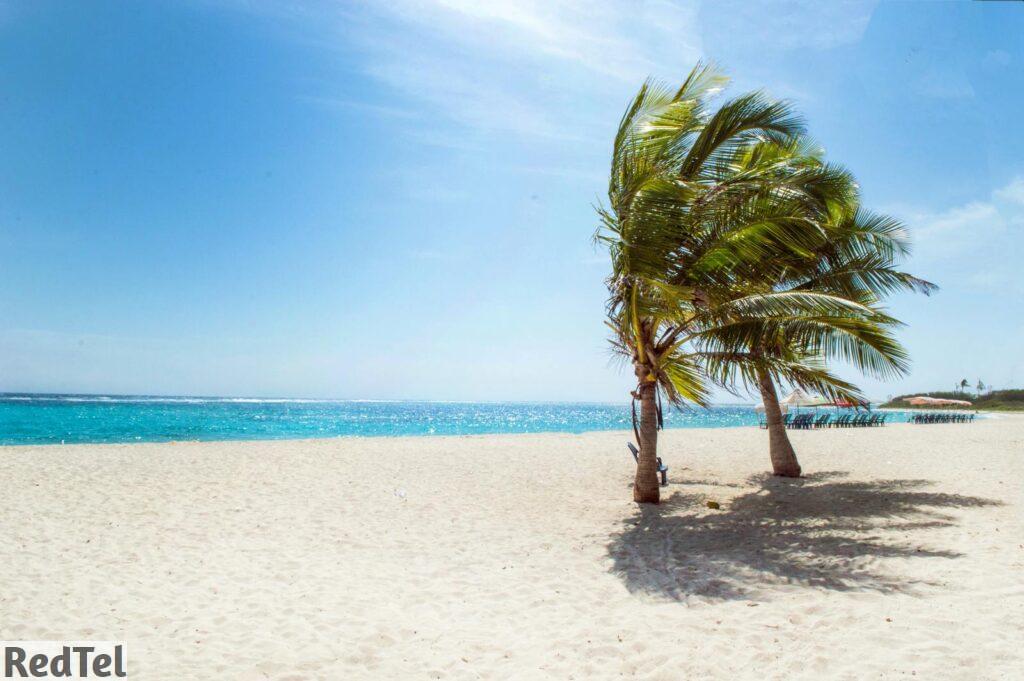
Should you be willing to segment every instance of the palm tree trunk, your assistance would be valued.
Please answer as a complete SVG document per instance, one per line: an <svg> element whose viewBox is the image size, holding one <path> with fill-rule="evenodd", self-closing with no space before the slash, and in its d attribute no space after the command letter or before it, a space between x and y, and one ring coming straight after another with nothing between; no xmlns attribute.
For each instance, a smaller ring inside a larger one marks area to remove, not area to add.
<svg viewBox="0 0 1024 681"><path fill-rule="evenodd" d="M758 371L759 386L764 405L770 448L770 457L774 475L786 477L800 477L801 469L785 428L775 386L770 375L764 371Z"/></svg>
<svg viewBox="0 0 1024 681"><path fill-rule="evenodd" d="M651 382L643 381L638 389L641 403L639 431L639 455L634 487L634 501L641 503L660 503L660 489L657 468L657 447L658 425L656 397L656 385Z"/></svg>

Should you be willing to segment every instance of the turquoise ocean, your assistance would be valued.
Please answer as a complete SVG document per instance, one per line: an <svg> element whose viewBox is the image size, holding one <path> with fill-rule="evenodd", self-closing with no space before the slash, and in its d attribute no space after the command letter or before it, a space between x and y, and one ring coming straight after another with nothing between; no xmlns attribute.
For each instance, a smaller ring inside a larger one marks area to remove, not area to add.
<svg viewBox="0 0 1024 681"><path fill-rule="evenodd" d="M349 401L241 398L31 394L0 394L0 444L105 443L149 442L180 440L228 440L309 438L347 436L409 436L560 432L577 433L591 431L631 429L629 401L618 404L586 403L500 403ZM724 405L707 409L665 410L666 428L754 426L759 418L752 406ZM905 421L905 413L892 413L889 421Z"/></svg>

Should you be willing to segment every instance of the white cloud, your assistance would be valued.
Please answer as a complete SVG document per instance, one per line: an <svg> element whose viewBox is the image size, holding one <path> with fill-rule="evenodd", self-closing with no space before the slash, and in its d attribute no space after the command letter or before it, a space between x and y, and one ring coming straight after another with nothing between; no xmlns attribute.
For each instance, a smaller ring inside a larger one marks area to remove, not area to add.
<svg viewBox="0 0 1024 681"><path fill-rule="evenodd" d="M494 84L477 67L460 65L459 61L435 55L406 56L406 58L384 58L367 66L367 72L396 91L403 97L409 97L462 127L490 132L509 132L542 137L557 137L565 134L545 112L526 98L518 96L514 90Z"/></svg>
<svg viewBox="0 0 1024 681"><path fill-rule="evenodd" d="M1013 255L1024 251L1024 177L1016 177L1003 187L993 190L986 199L972 201L937 213L910 209L894 209L889 212L901 217L910 226L916 247L914 271L943 285L942 279L970 288L991 292L1024 291Z"/></svg>
<svg viewBox="0 0 1024 681"><path fill-rule="evenodd" d="M630 81L635 80L638 72L645 74L662 68L665 53L693 61L699 53L699 43L694 25L695 5L657 0L635 3L558 0L399 0L372 4L381 16L400 19L409 25L443 36L449 44L471 48L478 56L482 53L510 61L541 61L545 58L572 63L585 70Z"/></svg>
<svg viewBox="0 0 1024 681"><path fill-rule="evenodd" d="M474 138L511 134L525 139L604 142L615 119L605 112L619 112L642 81L650 76L676 82L705 54L704 36L718 36L731 45L739 34L747 45L780 50L826 49L860 41L876 7L873 1L836 0L824 3L804 0L776 3L727 2L699 3L694 0L385 0L261 3L250 0L197 0L220 3L264 15L289 32L299 31L302 39L319 41L355 58L356 68L382 85L380 94L366 104L384 115L413 110L423 115L416 122L402 123L399 130L415 139L458 149L474 143ZM345 109L358 107L347 92L314 94L323 103L336 99ZM783 96L807 96L773 80L773 87Z"/></svg>
<svg viewBox="0 0 1024 681"><path fill-rule="evenodd" d="M1024 176L1016 178L1006 186L998 190L993 193L994 198L999 200L1024 206Z"/></svg>
<svg viewBox="0 0 1024 681"><path fill-rule="evenodd" d="M973 201L938 212L931 212L907 208L894 208L889 211L900 216L910 225L921 256L939 258L972 251L1021 223L1024 218L1024 177L1016 177L1005 186L992 191L986 199Z"/></svg>
<svg viewBox="0 0 1024 681"><path fill-rule="evenodd" d="M398 114L402 111L422 111L428 124L442 120L476 134L512 133L534 138L588 139L593 122L582 112L598 102L619 110L644 78L652 75L677 81L701 55L699 32L696 26L697 4L691 0L639 0L635 2L566 0L379 0L319 2L301 0L279 3L262 3L249 0L196 0L261 15L300 41L312 41L357 57L363 71L383 85L382 96L366 104L382 114ZM309 98L313 103L353 108L360 106L345 93L320 93ZM463 145L457 134L439 142L437 132L409 125L407 132L431 137L433 142L455 147Z"/></svg>
<svg viewBox="0 0 1024 681"><path fill-rule="evenodd" d="M356 16L347 15L341 29L344 42L360 52L365 72L384 85L393 94L426 107L436 117L477 134L511 133L528 137L569 140L590 139L595 135L588 104L606 97L614 109L620 108L636 86L651 74L679 79L700 55L694 5L655 0L636 3L595 3L576 0L498 0L480 3L467 0L398 0L366 3Z"/></svg>
<svg viewBox="0 0 1024 681"><path fill-rule="evenodd" d="M975 201L928 217L924 222L921 233L925 235L946 238L969 231L973 234L983 231L988 231L1000 225L1000 215L992 203Z"/></svg>

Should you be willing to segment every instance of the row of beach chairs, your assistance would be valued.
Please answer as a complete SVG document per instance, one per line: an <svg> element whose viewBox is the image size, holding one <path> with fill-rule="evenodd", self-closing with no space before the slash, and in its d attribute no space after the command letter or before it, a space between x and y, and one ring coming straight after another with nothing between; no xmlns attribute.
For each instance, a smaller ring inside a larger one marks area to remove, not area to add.
<svg viewBox="0 0 1024 681"><path fill-rule="evenodd" d="M789 429L810 429L856 427L870 427L885 426L887 414L843 414L838 416L833 420L831 414L818 415L811 413L793 415L789 414L784 417L783 425ZM767 423L762 420L761 429L767 429Z"/></svg>
<svg viewBox="0 0 1024 681"><path fill-rule="evenodd" d="M921 413L913 414L910 420L913 423L925 424L934 423L960 423L973 422L975 415L974 413L961 413L954 412L950 413Z"/></svg>

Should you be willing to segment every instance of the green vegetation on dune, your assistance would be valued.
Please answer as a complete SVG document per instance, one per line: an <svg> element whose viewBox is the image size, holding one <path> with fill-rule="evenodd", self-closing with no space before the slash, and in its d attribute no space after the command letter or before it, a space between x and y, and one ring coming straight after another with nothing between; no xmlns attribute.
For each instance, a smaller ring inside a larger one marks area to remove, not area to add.
<svg viewBox="0 0 1024 681"><path fill-rule="evenodd" d="M973 408L980 410L1001 411L1024 411L1024 389L1010 389L993 391L980 395L974 395L960 392L938 391L923 393L916 393L898 396L880 406L884 408L934 410L950 407L914 406L903 401L907 398L920 395L937 398L967 400L973 403Z"/></svg>

